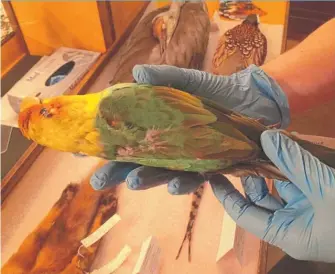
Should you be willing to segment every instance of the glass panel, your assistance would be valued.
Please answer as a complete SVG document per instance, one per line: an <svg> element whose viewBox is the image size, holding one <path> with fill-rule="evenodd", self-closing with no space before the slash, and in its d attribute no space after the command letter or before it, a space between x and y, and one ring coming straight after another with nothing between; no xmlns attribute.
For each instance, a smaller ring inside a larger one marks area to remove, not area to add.
<svg viewBox="0 0 335 274"><path fill-rule="evenodd" d="M2 3L1 4L0 8L1 16L1 43L2 43L14 33L14 31L11 25L8 17L6 13Z"/></svg>

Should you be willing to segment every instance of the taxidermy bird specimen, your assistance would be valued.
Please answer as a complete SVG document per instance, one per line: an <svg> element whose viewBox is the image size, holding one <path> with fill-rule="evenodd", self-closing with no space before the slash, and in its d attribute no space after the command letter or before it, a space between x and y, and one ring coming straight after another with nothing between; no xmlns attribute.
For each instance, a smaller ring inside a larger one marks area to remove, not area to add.
<svg viewBox="0 0 335 274"><path fill-rule="evenodd" d="M218 13L222 17L234 20L242 20L246 19L247 16L252 14L254 15L263 16L267 14L267 13L262 10L252 3L252 1L250 0L243 1L239 0L232 1L228 0L220 1L220 5Z"/></svg>
<svg viewBox="0 0 335 274"><path fill-rule="evenodd" d="M258 19L256 15L249 15L242 23L227 31L224 34L220 39L213 57L212 64L212 71L214 74L225 75L229 75L244 69L250 65L253 64L260 66L264 63L267 53L267 40L264 34L258 29Z"/></svg>
<svg viewBox="0 0 335 274"><path fill-rule="evenodd" d="M18 122L20 130L25 137L34 141L41 145L61 151L84 154L121 162L131 162L143 165L183 171L196 172L204 175L204 181L214 173L231 174L237 176L253 175L284 180L288 180L272 163L266 156L262 149L260 141L261 133L269 128L255 120L224 108L205 98L197 97L173 88L132 83L125 83L112 86L99 93L53 97L42 101L38 98L25 98L22 103ZM286 132L304 148L308 150L326 164L335 167L334 159L335 154L334 150L299 139ZM190 220L187 235L188 240L194 220Z"/></svg>
<svg viewBox="0 0 335 274"><path fill-rule="evenodd" d="M206 3L202 2L188 2L179 1L172 2L170 6L163 7L153 11L146 15L138 24L118 54L116 61L116 72L109 84L113 84L133 81L132 70L136 64L163 64L186 68L201 69L206 51L208 43L210 28L210 23Z"/></svg>
<svg viewBox="0 0 335 274"><path fill-rule="evenodd" d="M17 252L13 254L0 271L4 274L52 274L56 273L63 274L77 274L88 273L96 255L99 245L100 240L87 248L82 250L82 254L77 254L78 249L81 244L80 241L100 227L103 223L116 213L117 205L117 200L115 196L114 190L102 192L93 191L88 179L80 184L71 184L66 187L60 198L51 209L35 230L28 235L19 248Z"/></svg>

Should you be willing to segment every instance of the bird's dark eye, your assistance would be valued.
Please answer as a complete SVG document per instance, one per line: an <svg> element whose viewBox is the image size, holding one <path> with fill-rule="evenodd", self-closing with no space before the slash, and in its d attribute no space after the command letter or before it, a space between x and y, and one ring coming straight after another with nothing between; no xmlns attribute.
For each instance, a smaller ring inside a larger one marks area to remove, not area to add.
<svg viewBox="0 0 335 274"><path fill-rule="evenodd" d="M46 108L42 108L40 111L40 114L47 118L50 118L52 116L51 112L50 114Z"/></svg>

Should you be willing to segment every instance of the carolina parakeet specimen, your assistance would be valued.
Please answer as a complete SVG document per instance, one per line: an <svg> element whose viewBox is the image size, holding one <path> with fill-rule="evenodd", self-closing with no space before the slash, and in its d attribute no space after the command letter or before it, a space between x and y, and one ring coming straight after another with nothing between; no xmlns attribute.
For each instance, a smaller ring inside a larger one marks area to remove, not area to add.
<svg viewBox="0 0 335 274"><path fill-rule="evenodd" d="M154 10L143 17L115 57L116 71L111 80L110 84L129 82L133 81L132 70L136 64L162 64L171 65L183 68L202 69L203 62L208 43L210 30L210 20L208 15L206 3L202 1L197 2L181 1L180 0L171 3L170 5Z"/></svg>
<svg viewBox="0 0 335 274"><path fill-rule="evenodd" d="M19 117L19 126L24 136L40 144L57 150L100 157L111 160L125 162L134 162L144 165L176 170L202 173L205 177L218 172L240 176L245 175L258 175L269 178L288 179L271 163L262 150L260 142L260 134L268 128L257 121L224 108L207 99L194 96L182 91L167 87L155 86L143 84L127 83L114 85L99 93L83 95L61 96L43 100L36 98L27 98L23 100ZM335 167L335 150L298 139L294 136L290 136L326 164ZM193 201L189 221L183 242L189 240L189 261L191 257L190 245L193 227L197 211L203 190L201 185L193 196ZM176 258L180 256L181 247Z"/></svg>
<svg viewBox="0 0 335 274"><path fill-rule="evenodd" d="M229 75L244 69L253 64L260 66L264 63L267 55L267 40L264 34L260 30L258 26L258 16L253 14L247 17L242 23L225 32L220 39L213 57L212 64L212 69L213 73L221 75Z"/></svg>
<svg viewBox="0 0 335 274"><path fill-rule="evenodd" d="M259 175L269 178L287 179L281 173L269 160L263 152L260 143L260 134L268 128L257 121L224 108L207 99L194 96L182 91L167 87L153 86L145 84L126 83L112 86L99 93L83 95L63 96L55 97L41 101L37 98L27 98L23 100L19 117L19 127L24 136L40 144L57 150L94 156L116 161L137 163L143 165L207 174L219 172L235 174L239 176L250 174ZM335 167L335 151L330 149L301 140L297 140L301 146L308 150L326 164Z"/></svg>

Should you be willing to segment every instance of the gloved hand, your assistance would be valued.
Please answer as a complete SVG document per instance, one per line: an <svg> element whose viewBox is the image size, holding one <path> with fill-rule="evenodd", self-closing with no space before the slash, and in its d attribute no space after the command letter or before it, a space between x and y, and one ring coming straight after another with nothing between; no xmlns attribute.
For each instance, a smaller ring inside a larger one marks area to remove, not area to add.
<svg viewBox="0 0 335 274"><path fill-rule="evenodd" d="M263 178L255 177L247 177L242 179L246 197L245 199L224 176L217 175L211 179L210 183L215 195L223 205L226 211L238 225L262 239L280 248L289 255L297 259L330 262L335 262L335 220L334 216L335 204L335 170L322 163L308 152L301 148L298 144L276 130L268 130L261 135L261 144L267 156L291 182L275 181L275 186L280 196L284 202L280 202L270 195L265 182Z"/></svg>
<svg viewBox="0 0 335 274"><path fill-rule="evenodd" d="M290 120L288 104L286 96L276 82L268 76L261 69L254 65L250 66L246 69L230 76L216 76L208 73L190 69L182 69L175 67L164 65L160 66L140 65L136 65L133 70L134 79L139 83L144 83L165 86L169 86L200 96L213 100L221 104L225 107L249 116L260 119L265 125L276 124L280 124L283 129L289 124ZM110 162L95 173L91 179L91 183L94 189L98 190L121 183L125 181L130 189L137 190L145 189L163 184L168 184L168 191L172 194L184 194L194 191L203 181L203 177L195 173L191 173L175 171L170 171L160 168L146 167L135 164Z"/></svg>

